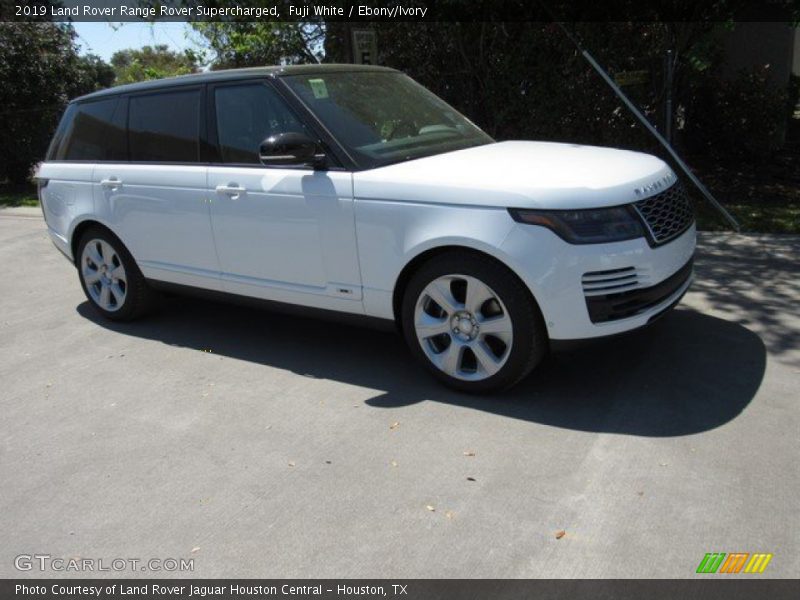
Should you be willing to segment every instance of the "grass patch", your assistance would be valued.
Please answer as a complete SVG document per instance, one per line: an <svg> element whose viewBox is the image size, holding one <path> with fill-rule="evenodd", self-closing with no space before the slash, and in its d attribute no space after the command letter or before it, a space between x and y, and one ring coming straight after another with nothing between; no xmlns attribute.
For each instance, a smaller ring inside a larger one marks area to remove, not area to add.
<svg viewBox="0 0 800 600"><path fill-rule="evenodd" d="M38 197L36 188L31 186L17 186L0 185L0 207L39 207Z"/></svg>
<svg viewBox="0 0 800 600"><path fill-rule="evenodd" d="M791 233L800 233L800 204L774 205L764 203L759 205L749 204L733 204L729 207L741 224L743 231L750 232Z"/></svg>
<svg viewBox="0 0 800 600"><path fill-rule="evenodd" d="M800 234L800 154L793 152L785 154L775 161L764 165L745 165L738 168L727 168L716 165L698 169L697 174L719 201L737 220L745 233L785 233ZM731 230L727 224L695 190L691 190L698 213L698 225L700 229L710 231Z"/></svg>
<svg viewBox="0 0 800 600"><path fill-rule="evenodd" d="M739 222L742 233L785 233L800 234L800 204L786 204L723 202L724 206L734 217ZM730 226L721 217L713 213L713 209L702 206L697 206L698 218L698 229L706 231L730 231ZM699 203L705 204L705 200L698 200Z"/></svg>

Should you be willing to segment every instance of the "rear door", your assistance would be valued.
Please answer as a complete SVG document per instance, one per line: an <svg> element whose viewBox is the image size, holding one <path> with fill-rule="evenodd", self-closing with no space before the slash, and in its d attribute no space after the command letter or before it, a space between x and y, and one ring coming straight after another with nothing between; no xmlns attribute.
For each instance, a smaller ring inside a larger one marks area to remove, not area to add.
<svg viewBox="0 0 800 600"><path fill-rule="evenodd" d="M200 162L200 141L205 127L203 105L204 88L199 86L166 89L131 95L123 100L127 105L127 162L101 162L96 165L94 176L96 210L120 236L147 278L205 288L220 289L219 268L213 243L206 186L207 165Z"/></svg>
<svg viewBox="0 0 800 600"><path fill-rule="evenodd" d="M59 248L66 253L70 253L69 244L72 226L82 218L94 216L93 174L98 161L123 158L125 149L124 116L119 97L112 97L98 100L70 104L51 143L46 162L41 166L37 175L42 186L40 192L45 219L50 233Z"/></svg>
<svg viewBox="0 0 800 600"><path fill-rule="evenodd" d="M258 148L264 139L274 134L293 131L313 134L284 101L270 83L263 79L209 85L209 137L216 149L216 163L209 166L208 181L213 230L225 289L229 292L279 301L351 312L362 312L360 279L356 250L351 173L341 170L316 170L302 167L286 168L265 167L258 161Z"/></svg>

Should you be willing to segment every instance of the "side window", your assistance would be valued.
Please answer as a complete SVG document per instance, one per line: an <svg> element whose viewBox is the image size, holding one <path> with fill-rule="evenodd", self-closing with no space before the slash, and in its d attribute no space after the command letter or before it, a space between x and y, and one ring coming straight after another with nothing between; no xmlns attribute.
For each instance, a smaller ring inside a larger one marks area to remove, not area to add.
<svg viewBox="0 0 800 600"><path fill-rule="evenodd" d="M62 139L53 141L56 160L115 161L126 160L125 127L124 102L117 97L108 99L77 104L65 114L65 128L61 131Z"/></svg>
<svg viewBox="0 0 800 600"><path fill-rule="evenodd" d="M217 130L221 157L224 163L259 164L258 153L259 146L264 139L277 133L294 132L308 133L306 129L285 104L278 94L265 83L252 83L217 87L214 92L215 100Z"/></svg>
<svg viewBox="0 0 800 600"><path fill-rule="evenodd" d="M66 109L61 119L48 148L46 156L46 160L59 160L62 158L60 152L67 131L71 129L77 108L77 104L69 104Z"/></svg>
<svg viewBox="0 0 800 600"><path fill-rule="evenodd" d="M128 122L130 155L130 161L161 162L198 162L200 99L200 90L187 90L155 93L142 96L130 97L129 118Z"/></svg>

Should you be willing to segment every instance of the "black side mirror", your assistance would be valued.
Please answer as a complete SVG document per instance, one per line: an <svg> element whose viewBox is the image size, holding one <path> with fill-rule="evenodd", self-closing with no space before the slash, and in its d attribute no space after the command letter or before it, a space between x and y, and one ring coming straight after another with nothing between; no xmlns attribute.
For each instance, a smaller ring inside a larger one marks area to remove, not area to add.
<svg viewBox="0 0 800 600"><path fill-rule="evenodd" d="M324 159L324 154L317 153L317 144L307 134L296 132L285 132L268 137L260 144L259 155L260 162L266 166L285 166L306 165L310 164L316 166L320 165Z"/></svg>

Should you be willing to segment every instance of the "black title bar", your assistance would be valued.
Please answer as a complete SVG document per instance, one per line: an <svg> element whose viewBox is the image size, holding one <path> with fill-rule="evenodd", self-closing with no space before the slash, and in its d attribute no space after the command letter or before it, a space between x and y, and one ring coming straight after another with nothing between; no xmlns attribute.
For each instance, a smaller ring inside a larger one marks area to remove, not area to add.
<svg viewBox="0 0 800 600"><path fill-rule="evenodd" d="M800 18L800 4L795 0L510 0L332 0L328 1L290 0L4 0L0 5L0 20L23 22L50 21L94 21L98 22L159 21L398 21L425 22L450 21L549 21L578 22L633 21L783 21L797 23Z"/></svg>

